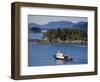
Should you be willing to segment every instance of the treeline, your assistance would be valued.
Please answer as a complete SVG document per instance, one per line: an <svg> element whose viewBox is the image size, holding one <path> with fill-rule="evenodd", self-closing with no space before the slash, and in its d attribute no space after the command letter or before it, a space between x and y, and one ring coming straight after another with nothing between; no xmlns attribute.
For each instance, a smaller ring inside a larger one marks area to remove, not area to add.
<svg viewBox="0 0 100 82"><path fill-rule="evenodd" d="M60 40L63 41L71 41L78 40L85 41L86 43L87 39L87 32L76 29L72 29L64 28L63 29L59 28L57 29L50 29L46 32L44 33L43 37L47 39L51 42Z"/></svg>
<svg viewBox="0 0 100 82"><path fill-rule="evenodd" d="M31 31L34 33L40 33L41 31L41 29L37 27L33 27L28 30Z"/></svg>

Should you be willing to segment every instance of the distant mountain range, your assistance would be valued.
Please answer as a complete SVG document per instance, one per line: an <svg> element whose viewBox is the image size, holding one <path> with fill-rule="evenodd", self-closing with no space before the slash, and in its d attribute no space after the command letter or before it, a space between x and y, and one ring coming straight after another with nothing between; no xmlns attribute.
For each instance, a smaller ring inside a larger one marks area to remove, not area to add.
<svg viewBox="0 0 100 82"><path fill-rule="evenodd" d="M84 31L86 31L87 33L88 22L81 21L76 23L74 23L70 21L58 21L54 22L50 22L46 24L42 25L41 25L34 23L29 23L28 25L29 29L36 28L40 28L42 30L54 29L61 28L65 28L78 29Z"/></svg>
<svg viewBox="0 0 100 82"><path fill-rule="evenodd" d="M73 28L78 29L84 31L86 31L87 33L88 27L88 23L86 22L81 21L73 25Z"/></svg>

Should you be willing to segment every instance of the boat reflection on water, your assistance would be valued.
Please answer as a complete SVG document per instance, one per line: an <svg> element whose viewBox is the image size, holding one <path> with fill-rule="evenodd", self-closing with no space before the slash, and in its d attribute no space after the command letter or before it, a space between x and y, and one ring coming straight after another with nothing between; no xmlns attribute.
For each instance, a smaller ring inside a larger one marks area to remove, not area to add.
<svg viewBox="0 0 100 82"><path fill-rule="evenodd" d="M63 65L65 61L61 60L55 60L55 63L58 65Z"/></svg>

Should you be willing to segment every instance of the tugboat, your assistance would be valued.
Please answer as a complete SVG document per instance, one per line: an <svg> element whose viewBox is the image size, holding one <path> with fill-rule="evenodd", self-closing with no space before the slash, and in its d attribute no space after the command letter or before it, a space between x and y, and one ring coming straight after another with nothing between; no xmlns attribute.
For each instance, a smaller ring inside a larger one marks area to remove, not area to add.
<svg viewBox="0 0 100 82"><path fill-rule="evenodd" d="M56 54L55 56L54 54L54 58L60 60L72 60L74 59L67 56L64 56L64 55L59 49Z"/></svg>

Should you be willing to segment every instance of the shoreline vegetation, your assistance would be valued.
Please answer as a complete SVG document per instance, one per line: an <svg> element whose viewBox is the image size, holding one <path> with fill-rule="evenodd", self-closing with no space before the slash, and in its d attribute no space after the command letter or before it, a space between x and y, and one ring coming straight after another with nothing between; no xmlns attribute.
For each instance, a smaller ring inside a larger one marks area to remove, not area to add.
<svg viewBox="0 0 100 82"><path fill-rule="evenodd" d="M65 28L60 29L62 28L60 28L56 28L58 29L50 29L45 32L41 32L43 33L43 38L41 39L29 39L29 41L31 41L36 44L46 44L53 43L51 44L55 43L54 44L58 43L61 44L61 43L66 44L70 43L75 44L87 44L87 32L86 31L82 31L77 29L73 29L69 28L71 29Z"/></svg>
<svg viewBox="0 0 100 82"><path fill-rule="evenodd" d="M42 40L34 39L29 39L29 41L34 43L37 44L50 44L48 43L55 44L62 44L60 43L65 44L70 44L68 43L77 44L87 44L87 42L84 42L80 40L68 41L58 41L50 42L47 40L40 39Z"/></svg>

